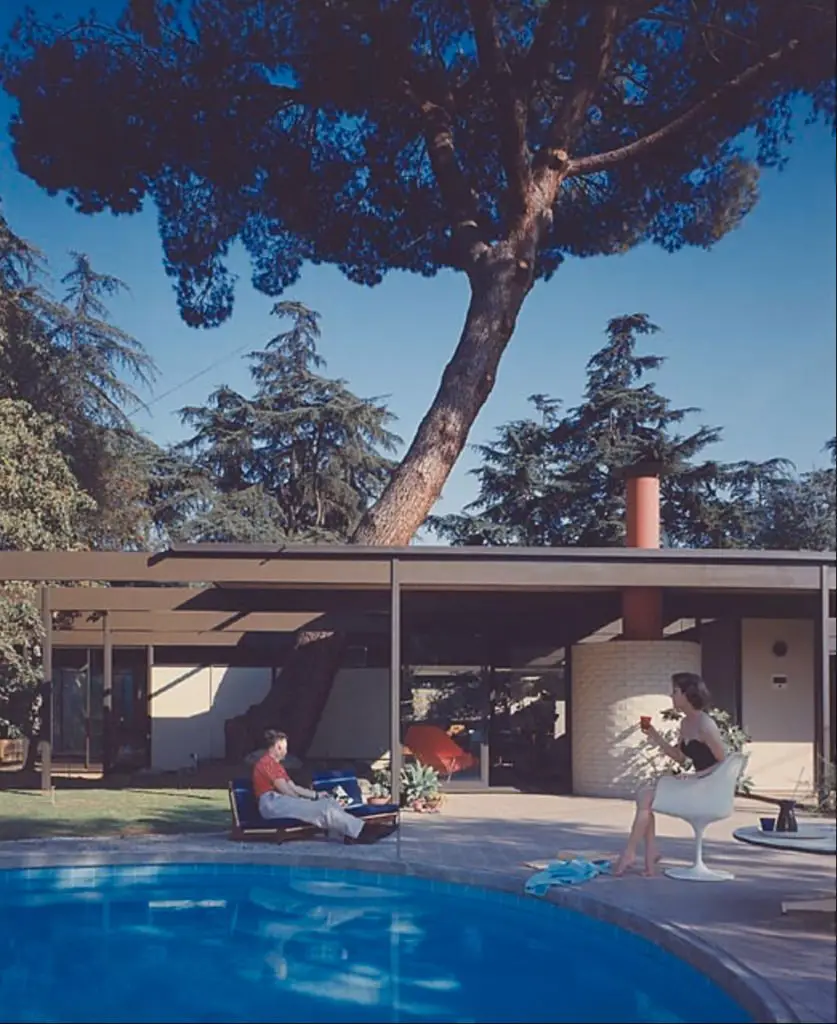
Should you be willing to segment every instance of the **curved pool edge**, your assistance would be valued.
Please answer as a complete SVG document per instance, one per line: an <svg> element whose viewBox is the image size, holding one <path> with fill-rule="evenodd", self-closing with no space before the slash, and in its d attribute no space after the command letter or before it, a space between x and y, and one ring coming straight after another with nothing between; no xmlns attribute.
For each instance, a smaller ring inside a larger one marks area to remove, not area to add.
<svg viewBox="0 0 837 1024"><path fill-rule="evenodd" d="M336 869L380 875L402 875L466 886L501 891L567 908L631 932L661 947L702 973L723 990L758 1024L803 1024L802 1020L774 987L730 954L687 929L670 922L659 922L576 888L553 888L542 898L526 897L523 892L523 878L510 877L508 873L481 869L445 868L420 862L382 859L354 854L342 847L339 854L323 851L282 852L280 858L272 848L205 852L200 854L193 850L162 849L137 851L91 850L88 846L83 853L73 853L67 848L33 856L31 849L15 858L3 858L0 871L149 864L241 864Z"/></svg>

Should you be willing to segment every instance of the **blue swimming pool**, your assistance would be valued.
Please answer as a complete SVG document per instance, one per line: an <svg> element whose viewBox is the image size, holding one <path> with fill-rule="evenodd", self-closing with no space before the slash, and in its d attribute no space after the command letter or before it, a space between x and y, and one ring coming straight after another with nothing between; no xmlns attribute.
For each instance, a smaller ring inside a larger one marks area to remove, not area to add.
<svg viewBox="0 0 837 1024"><path fill-rule="evenodd" d="M553 905L518 896L421 879L327 869L247 865L166 865L0 871L0 1019L5 1021L116 1022L232 1022L287 1021L330 1022L427 1021L720 1022L734 1024L751 1020L723 991L684 962L631 933Z"/></svg>

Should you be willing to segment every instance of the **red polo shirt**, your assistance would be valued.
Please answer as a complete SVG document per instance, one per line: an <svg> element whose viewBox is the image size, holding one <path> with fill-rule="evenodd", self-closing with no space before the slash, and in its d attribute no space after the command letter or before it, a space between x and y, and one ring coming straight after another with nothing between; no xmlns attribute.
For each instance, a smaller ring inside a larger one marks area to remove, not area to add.
<svg viewBox="0 0 837 1024"><path fill-rule="evenodd" d="M262 795L275 789L274 782L282 779L290 781L290 777L283 765L272 757L269 752L263 755L255 765L253 771L253 789L257 802Z"/></svg>

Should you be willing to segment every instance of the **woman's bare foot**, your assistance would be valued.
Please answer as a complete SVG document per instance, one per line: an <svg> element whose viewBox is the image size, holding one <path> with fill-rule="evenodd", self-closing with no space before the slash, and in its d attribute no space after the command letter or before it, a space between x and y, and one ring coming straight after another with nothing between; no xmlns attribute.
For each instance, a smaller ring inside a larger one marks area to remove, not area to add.
<svg viewBox="0 0 837 1024"><path fill-rule="evenodd" d="M623 853L614 864L612 874L615 877L622 877L632 867L635 860L635 855Z"/></svg>

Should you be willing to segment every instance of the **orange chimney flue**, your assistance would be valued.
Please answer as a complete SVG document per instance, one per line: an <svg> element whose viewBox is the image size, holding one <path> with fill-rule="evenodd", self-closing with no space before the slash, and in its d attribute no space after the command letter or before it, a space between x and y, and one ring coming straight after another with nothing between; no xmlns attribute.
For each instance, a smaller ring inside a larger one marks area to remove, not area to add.
<svg viewBox="0 0 837 1024"><path fill-rule="evenodd" d="M661 534L660 525L660 484L659 471L656 467L640 466L631 470L627 478L626 487L626 543L629 548L658 549L660 545Z"/></svg>
<svg viewBox="0 0 837 1024"><path fill-rule="evenodd" d="M647 462L636 465L626 472L626 543L629 548L659 549L661 540L660 513L660 467L658 463ZM625 639L640 640L658 640L663 638L662 604L662 591L655 587L635 587L623 589L622 600L623 635Z"/></svg>

